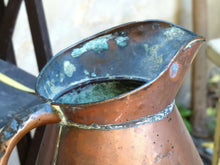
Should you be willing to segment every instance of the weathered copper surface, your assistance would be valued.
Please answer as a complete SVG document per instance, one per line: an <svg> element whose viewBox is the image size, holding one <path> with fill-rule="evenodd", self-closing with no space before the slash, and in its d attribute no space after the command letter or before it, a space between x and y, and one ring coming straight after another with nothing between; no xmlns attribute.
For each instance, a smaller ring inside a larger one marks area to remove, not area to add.
<svg viewBox="0 0 220 165"><path fill-rule="evenodd" d="M12 120L1 130L0 137L0 145L1 143L0 150L0 164L7 164L8 159L12 150L14 147L23 136L32 129L38 127L42 125L53 123L57 123L61 120L60 119L58 115L52 111L49 104L45 103L45 104L38 105L24 111Z"/></svg>
<svg viewBox="0 0 220 165"><path fill-rule="evenodd" d="M57 164L75 164L90 165L94 164L99 165L107 164L120 165L128 164L135 165L148 165L152 164L169 165L185 165L190 164L195 165L202 164L199 155L198 155L190 136L182 121L181 117L175 107L172 113L171 113L161 121L141 125L127 129L119 129L106 131L89 129L79 129L75 127L63 127L58 155Z"/></svg>
<svg viewBox="0 0 220 165"><path fill-rule="evenodd" d="M83 164L90 165L115 164L119 165L126 164L198 164L203 164L178 112L173 101L182 83L184 77L204 38L200 37L195 34L176 25L161 21L145 21L125 24L105 31L80 42L68 48L57 55L47 64L39 75L36 87L36 91L39 96L48 103L41 105L40 111L35 108L25 114L21 114L20 123L13 124L13 122L9 123L0 134L1 153L0 157L1 164L6 164L11 150L22 135L31 129L42 124L53 123L59 122L60 128L54 131L54 138L44 138L43 142L45 145L49 139L53 147L42 147L44 152L53 153L48 156L41 154L38 158L37 164ZM88 84L95 83L108 82L113 81L141 81L141 84L128 92L113 96L119 91L114 91L119 84L114 82L91 86ZM75 99L71 98L59 99L62 94L64 97L67 92L75 87L71 97L76 97ZM102 95L95 92L102 90ZM84 89L88 91L79 91ZM26 116L29 116L28 121Z"/></svg>

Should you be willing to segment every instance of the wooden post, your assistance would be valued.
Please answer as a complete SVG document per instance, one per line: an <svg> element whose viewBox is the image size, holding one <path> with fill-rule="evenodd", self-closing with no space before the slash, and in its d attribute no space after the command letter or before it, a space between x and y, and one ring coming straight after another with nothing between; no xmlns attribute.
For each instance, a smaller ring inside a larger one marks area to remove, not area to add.
<svg viewBox="0 0 220 165"><path fill-rule="evenodd" d="M38 65L38 69L41 70L45 64L49 61L52 56L52 52L49 37L48 30L47 28L45 16L43 8L42 0L25 0L26 8L28 16L30 28L31 30L32 38L35 50Z"/></svg>
<svg viewBox="0 0 220 165"><path fill-rule="evenodd" d="M217 115L215 132L214 143L214 149L212 161L212 165L219 165L220 163L220 97L218 100L218 108ZM220 82L219 84L219 90L220 88Z"/></svg>
<svg viewBox="0 0 220 165"><path fill-rule="evenodd" d="M44 66L50 59L52 56L52 52L49 37L45 16L43 8L42 0L25 0L25 3L31 32L33 42L37 61L38 67L40 71ZM30 145L30 149L25 162L25 165L34 164L35 160L36 161L39 150L43 136L45 132L45 127L48 131L49 127L47 126L43 126L38 128L37 127L35 135ZM57 125L53 125L54 128Z"/></svg>
<svg viewBox="0 0 220 165"><path fill-rule="evenodd" d="M192 66L192 106L193 114L192 118L193 130L193 135L200 137L206 137L208 136L207 119L206 111L207 105L207 101L206 103L207 97L207 82L206 53L206 48L205 43L203 46L196 57ZM207 37L207 4L206 0L193 0L193 26L194 32L205 37Z"/></svg>
<svg viewBox="0 0 220 165"><path fill-rule="evenodd" d="M219 95L218 104L217 113L216 124L214 140L214 150L212 160L212 165L220 165L220 92L219 90ZM214 39L209 41L207 45L207 54L210 60L219 67L220 67L220 46L219 48L220 42L220 38L216 39ZM219 81L218 88L220 91L220 83Z"/></svg>
<svg viewBox="0 0 220 165"><path fill-rule="evenodd" d="M0 58L3 58L1 59L6 60L15 64L16 63L15 58L14 51L12 43L12 37L17 17L20 7L22 0L9 0L8 4L6 7L3 0L1 0L0 3L0 46Z"/></svg>

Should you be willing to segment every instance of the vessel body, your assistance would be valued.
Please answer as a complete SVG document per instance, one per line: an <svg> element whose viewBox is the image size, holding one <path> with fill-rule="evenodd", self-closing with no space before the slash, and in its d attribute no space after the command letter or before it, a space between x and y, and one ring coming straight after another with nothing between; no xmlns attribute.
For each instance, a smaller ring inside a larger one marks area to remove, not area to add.
<svg viewBox="0 0 220 165"><path fill-rule="evenodd" d="M0 164L6 164L11 151L24 134L32 129L44 124L57 123L49 126L42 141L36 164L43 165L53 164L62 165L123 165L127 164L132 165L186 165L190 164L197 165L203 164L175 104L175 97L194 58L204 39L194 33L174 24L157 20L149 20L151 21L134 22L118 26L95 35L80 42L64 50L51 59L38 76L35 93L47 103L33 107L13 119L0 133ZM134 88L127 87L134 82L139 82L139 85Z"/></svg>

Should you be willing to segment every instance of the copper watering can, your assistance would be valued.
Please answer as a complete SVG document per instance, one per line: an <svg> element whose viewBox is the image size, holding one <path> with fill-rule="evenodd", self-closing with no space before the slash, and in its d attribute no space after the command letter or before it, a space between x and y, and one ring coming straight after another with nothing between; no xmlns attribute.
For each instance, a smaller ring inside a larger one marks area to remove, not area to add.
<svg viewBox="0 0 220 165"><path fill-rule="evenodd" d="M0 135L0 164L7 164L10 153L19 140L30 130L39 126L56 122L58 130L53 136L58 140L47 139L54 149L46 160L39 158L36 164L83 165L122 165L126 164L133 165L142 165L161 164L174 165L203 164L175 104L174 99L182 83L184 77L204 38L197 35L177 25L157 20L150 21L134 22L115 27L88 38L64 50L50 60L38 76L36 87L36 92L46 103L31 108L16 117L5 126Z"/></svg>

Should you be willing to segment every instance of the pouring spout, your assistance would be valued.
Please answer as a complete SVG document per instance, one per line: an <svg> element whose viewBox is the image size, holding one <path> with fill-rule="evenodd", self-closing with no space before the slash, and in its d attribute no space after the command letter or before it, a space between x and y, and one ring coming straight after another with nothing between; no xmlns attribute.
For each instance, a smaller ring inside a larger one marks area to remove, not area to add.
<svg viewBox="0 0 220 165"><path fill-rule="evenodd" d="M187 49L191 50L192 49L198 49L198 51L201 46L201 45L207 40L203 37L198 36L197 38L193 39L190 41L189 42L189 43L184 46L183 50L186 51ZM191 54L193 57L191 62L192 62L197 53L197 50L196 52Z"/></svg>
<svg viewBox="0 0 220 165"><path fill-rule="evenodd" d="M36 91L38 95L46 100L52 100L64 90L78 84L99 79L105 80L110 79L131 79L143 81L148 85L160 77L174 61L180 58L185 62L182 67L186 68L188 63L190 65L195 53L189 53L189 56L180 57L181 52L193 52L199 48L204 38L200 37L194 33L174 24L158 20L149 20L151 21L135 22L129 23L112 28L88 38L64 50L56 55L44 68L40 74L37 81ZM176 68L174 67L174 73L173 78L177 73Z"/></svg>
<svg viewBox="0 0 220 165"><path fill-rule="evenodd" d="M170 64L170 68L169 70L170 74L170 78L177 81L179 79L180 82L178 83L181 85L184 78L191 65L192 62L197 54L198 51L201 46L205 40L205 38L201 37L197 37L188 42L183 48L181 48L174 58Z"/></svg>
<svg viewBox="0 0 220 165"><path fill-rule="evenodd" d="M199 42L201 44L207 40L203 37L199 37L197 38L196 38L190 41L184 48L184 50L185 50L192 47L194 43Z"/></svg>
<svg viewBox="0 0 220 165"><path fill-rule="evenodd" d="M36 93L45 100L50 100L55 104L60 105L56 98L67 92L71 89L76 89L92 82L110 81L133 80L144 82L140 87L128 91L127 93L96 102L92 101L69 104L62 103L64 107L72 106L74 113L72 121L80 123L82 118L83 120L87 112L86 108L91 108L92 115L90 115L86 124L92 124L95 120L97 124L115 123L119 122L118 118L121 114L121 110L117 110L118 104L122 103L130 106L129 101L138 99L141 103L138 112L135 107L129 106L120 121L133 120L149 115L155 114L165 108L172 103L195 56L198 50L205 39L192 32L172 23L156 20L149 20L151 21L134 22L114 27L83 40L57 54L50 61L42 70L38 78L36 86ZM113 108L107 112L103 106L108 105ZM102 117L98 122L95 117L100 113ZM101 120L110 115L112 119L106 120Z"/></svg>

